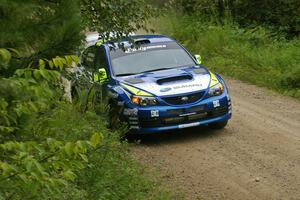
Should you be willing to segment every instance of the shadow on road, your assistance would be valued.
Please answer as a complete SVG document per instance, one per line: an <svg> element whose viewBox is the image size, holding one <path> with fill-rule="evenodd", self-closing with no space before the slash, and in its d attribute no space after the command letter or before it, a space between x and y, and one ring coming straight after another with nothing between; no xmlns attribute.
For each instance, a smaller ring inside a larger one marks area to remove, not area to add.
<svg viewBox="0 0 300 200"><path fill-rule="evenodd" d="M144 135L129 135L125 138L127 139L129 143L137 143L141 145L161 145L166 144L185 143L190 142L196 140L209 138L214 137L216 137L223 134L227 131L226 129L220 130L214 130L209 128L205 126L200 126L202 127L196 127L176 130L159 133L148 134Z"/></svg>

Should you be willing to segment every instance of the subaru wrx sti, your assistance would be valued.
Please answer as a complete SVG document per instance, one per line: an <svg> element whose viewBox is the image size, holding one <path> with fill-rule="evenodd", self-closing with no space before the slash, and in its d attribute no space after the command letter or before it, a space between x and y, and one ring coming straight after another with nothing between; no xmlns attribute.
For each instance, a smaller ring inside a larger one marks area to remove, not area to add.
<svg viewBox="0 0 300 200"><path fill-rule="evenodd" d="M224 81L221 76L209 70L205 67L201 65L201 57L198 55L193 56L181 45L173 39L166 36L158 35L135 35L117 42L97 42L86 49L81 56L81 64L93 73L94 81L101 82L106 93L107 101L110 106L110 124L112 127L117 126L122 122L127 123L131 132L138 133L155 133L168 130L192 127L203 125L207 125L212 128L224 128L231 117L231 101L228 93L228 89Z"/></svg>

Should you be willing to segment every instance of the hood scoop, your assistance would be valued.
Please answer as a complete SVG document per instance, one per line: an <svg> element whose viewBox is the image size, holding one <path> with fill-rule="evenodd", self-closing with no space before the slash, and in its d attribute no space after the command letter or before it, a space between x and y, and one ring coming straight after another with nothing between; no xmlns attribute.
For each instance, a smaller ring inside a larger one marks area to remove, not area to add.
<svg viewBox="0 0 300 200"><path fill-rule="evenodd" d="M205 74L208 72L203 68L196 68L192 70L195 74Z"/></svg>
<svg viewBox="0 0 300 200"><path fill-rule="evenodd" d="M144 81L140 78L128 78L124 80L124 81L128 83L133 84L143 83Z"/></svg>
<svg viewBox="0 0 300 200"><path fill-rule="evenodd" d="M156 84L162 85L166 83L176 82L180 81L191 80L193 79L193 77L189 75L179 75L181 76L176 76L164 78L160 79L156 81L158 83Z"/></svg>

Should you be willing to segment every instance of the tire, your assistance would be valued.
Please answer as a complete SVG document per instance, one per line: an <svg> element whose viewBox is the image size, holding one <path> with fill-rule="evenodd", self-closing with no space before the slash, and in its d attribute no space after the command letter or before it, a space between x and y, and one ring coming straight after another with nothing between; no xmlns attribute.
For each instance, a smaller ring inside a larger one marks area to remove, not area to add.
<svg viewBox="0 0 300 200"><path fill-rule="evenodd" d="M114 130L120 127L121 123L122 123L120 119L120 108L114 104L110 103L109 106L110 107L109 112L109 128L113 130Z"/></svg>
<svg viewBox="0 0 300 200"><path fill-rule="evenodd" d="M219 129L224 129L226 126L228 122L228 120L225 121L217 122L209 124L208 123L209 128L218 130Z"/></svg>

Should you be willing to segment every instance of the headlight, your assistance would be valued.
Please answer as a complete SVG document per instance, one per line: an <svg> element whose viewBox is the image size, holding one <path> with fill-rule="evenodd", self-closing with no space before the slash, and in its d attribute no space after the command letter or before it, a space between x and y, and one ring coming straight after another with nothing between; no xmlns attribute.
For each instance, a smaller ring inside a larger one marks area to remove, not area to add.
<svg viewBox="0 0 300 200"><path fill-rule="evenodd" d="M220 83L219 83L214 86L210 88L209 92L209 96L217 96L221 95L224 91L224 86Z"/></svg>
<svg viewBox="0 0 300 200"><path fill-rule="evenodd" d="M157 105L158 103L157 99L155 97L151 97L137 96L132 96L131 99L132 103L136 105L145 106L150 106Z"/></svg>

